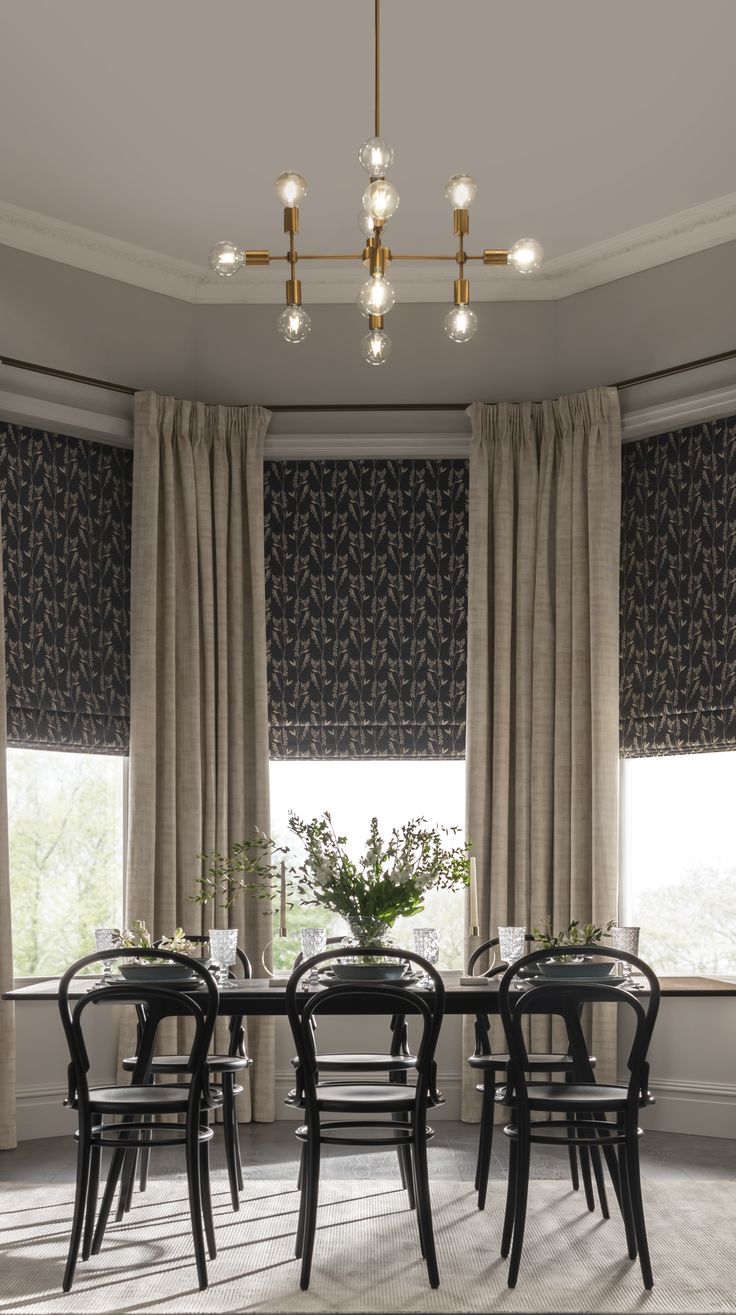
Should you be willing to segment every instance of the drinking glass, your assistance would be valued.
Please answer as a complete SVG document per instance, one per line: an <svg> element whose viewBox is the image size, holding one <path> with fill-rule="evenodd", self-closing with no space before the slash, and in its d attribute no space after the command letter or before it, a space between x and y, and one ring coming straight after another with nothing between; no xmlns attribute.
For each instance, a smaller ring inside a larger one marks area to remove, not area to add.
<svg viewBox="0 0 736 1315"><path fill-rule="evenodd" d="M628 926L614 926L610 931L612 950L621 950L638 956L640 927ZM635 973L632 965L623 961L620 965L624 977L632 977Z"/></svg>
<svg viewBox="0 0 736 1315"><path fill-rule="evenodd" d="M209 930L208 934L211 958L216 966L218 980L221 984L228 980L228 969L230 965L236 962L237 929L213 929Z"/></svg>
<svg viewBox="0 0 736 1315"><path fill-rule="evenodd" d="M430 927L418 927L413 929L414 951L434 966L438 961L440 940L438 928ZM420 984L424 986L432 986L432 979L425 973Z"/></svg>
<svg viewBox="0 0 736 1315"><path fill-rule="evenodd" d="M502 961L510 965L523 957L526 951L526 926L505 926L498 928L499 940L499 954Z"/></svg>
<svg viewBox="0 0 736 1315"><path fill-rule="evenodd" d="M116 947L118 939L117 929L111 928L94 928L95 948L100 951L109 950ZM112 975L115 960L101 960L103 972L103 981L109 981Z"/></svg>
<svg viewBox="0 0 736 1315"><path fill-rule="evenodd" d="M321 928L301 928L299 934L303 961L315 955L323 952L327 947L327 929ZM317 984L318 971L314 968L304 983L311 987Z"/></svg>

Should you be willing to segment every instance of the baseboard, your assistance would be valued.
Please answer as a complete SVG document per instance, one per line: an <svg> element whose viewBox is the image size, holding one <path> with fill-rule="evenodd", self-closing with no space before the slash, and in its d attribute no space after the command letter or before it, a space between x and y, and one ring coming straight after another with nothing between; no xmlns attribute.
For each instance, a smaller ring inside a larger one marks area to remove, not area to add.
<svg viewBox="0 0 736 1315"><path fill-rule="evenodd" d="M679 1081L675 1079L662 1079L651 1084L651 1088L656 1104L641 1113L641 1123L643 1128L682 1134L703 1135L719 1138L736 1139L736 1086L729 1084L697 1084Z"/></svg>
<svg viewBox="0 0 736 1315"><path fill-rule="evenodd" d="M63 1135L72 1133L77 1124L75 1118L63 1104L67 1094L66 1086L37 1085L18 1088L16 1094L17 1137L19 1141L23 1141Z"/></svg>

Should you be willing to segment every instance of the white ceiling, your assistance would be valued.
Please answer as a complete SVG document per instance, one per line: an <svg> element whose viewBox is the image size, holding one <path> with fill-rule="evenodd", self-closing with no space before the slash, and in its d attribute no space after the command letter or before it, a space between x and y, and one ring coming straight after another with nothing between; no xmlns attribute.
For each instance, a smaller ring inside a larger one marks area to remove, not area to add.
<svg viewBox="0 0 736 1315"><path fill-rule="evenodd" d="M358 251L357 218L365 177L355 158L359 143L372 132L372 0L24 0L2 0L0 15L0 241L190 300L279 300L285 270L249 271L226 283L207 274L207 251L220 237L282 252L284 241L272 180L282 169L297 168L310 180L299 239L303 250ZM505 271L472 269L476 297L555 297L736 237L733 50L736 44L735 0L466 0L383 0L383 132L397 151L392 177L402 204L385 237L396 250L452 252L450 212L442 194L447 175L465 169L476 176L480 193L471 213L470 249L509 244L518 236L536 235L546 249L545 273L532 282ZM362 277L357 269L304 265L305 299L340 300L352 297ZM406 296L446 300L452 267L402 268Z"/></svg>

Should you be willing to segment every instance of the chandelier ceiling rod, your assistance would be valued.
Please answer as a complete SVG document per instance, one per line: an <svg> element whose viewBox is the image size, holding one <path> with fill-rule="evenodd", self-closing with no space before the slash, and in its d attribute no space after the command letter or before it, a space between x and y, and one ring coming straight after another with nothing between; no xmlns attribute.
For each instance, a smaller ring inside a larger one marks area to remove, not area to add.
<svg viewBox="0 0 736 1315"><path fill-rule="evenodd" d="M400 412L445 411L461 411L467 408L469 402L397 403L263 404L273 413L349 412L392 411ZM31 372L123 395L133 396L142 389L61 369L6 356L1 356L0 366ZM736 359L736 347L731 349L625 379L613 385L619 391L727 361Z"/></svg>

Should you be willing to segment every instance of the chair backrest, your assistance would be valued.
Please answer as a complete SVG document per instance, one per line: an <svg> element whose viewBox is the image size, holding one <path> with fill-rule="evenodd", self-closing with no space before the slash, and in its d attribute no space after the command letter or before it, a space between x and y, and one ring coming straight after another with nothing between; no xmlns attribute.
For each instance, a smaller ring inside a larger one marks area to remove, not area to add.
<svg viewBox="0 0 736 1315"><path fill-rule="evenodd" d="M493 937L484 942L474 950L470 957L468 964L467 975L474 975L474 967L481 957L489 951L493 949L493 958L488 969L477 975L488 977L497 975L507 966L503 960L496 960L496 950L500 943L499 937ZM526 932L524 937L525 943L530 944L534 943L533 934Z"/></svg>
<svg viewBox="0 0 736 1315"><path fill-rule="evenodd" d="M582 1006L587 1003L604 1003L630 1008L635 1016L634 1035L627 1060L628 1076L628 1107L631 1114L637 1109L640 1096L646 1099L649 1077L648 1050L660 1003L660 985L655 973L644 961L629 953L600 945L585 945L585 957L607 959L628 964L645 979L646 986L641 992L626 984L626 978L601 978L594 982L569 979L528 977L529 969L554 956L559 957L559 950L552 952L547 948L532 952L508 967L499 984L499 1009L510 1057L509 1082L514 1085L519 1109L524 1114L527 1107L527 1080L528 1058L522 1023L531 1014L559 1015L564 1018L579 1016Z"/></svg>
<svg viewBox="0 0 736 1315"><path fill-rule="evenodd" d="M316 1110L318 1071L313 1020L318 1012L341 1013L348 1015L382 1014L418 1015L422 1025L421 1040L416 1052L415 1066L417 1073L415 1112L420 1119L429 1099L437 1097L435 1052L445 1006L445 988L441 977L434 966L414 952L390 948L342 946L327 950L302 962L291 975L286 988L286 1008L297 1053L297 1082L308 1112ZM432 991L416 991L387 982L363 981L330 981L310 995L300 995L300 984L303 978L334 960L348 958L396 959L416 965L432 982Z"/></svg>
<svg viewBox="0 0 736 1315"><path fill-rule="evenodd" d="M236 945L236 953L237 959L243 970L242 977L249 980L252 976L252 970L249 958L239 945ZM209 936L203 934L199 934L184 932L185 939L197 945L204 945L209 944ZM160 940L153 943L157 948L161 945Z"/></svg>
<svg viewBox="0 0 736 1315"><path fill-rule="evenodd" d="M328 936L326 939L327 948L332 945L342 944L345 939L345 936ZM293 962L292 971L294 971L300 966L303 961L303 954L300 950Z"/></svg>
<svg viewBox="0 0 736 1315"><path fill-rule="evenodd" d="M173 1014L190 1016L194 1022L194 1035L184 1071L190 1074L190 1099L198 1102L202 1095L210 1102L206 1058L218 1013L219 992L214 977L205 967L189 956L161 949L113 948L103 952L106 960L128 959L166 961L187 968L200 979L197 986L123 980L119 982L95 984L79 998L70 997L70 986L84 968L100 961L100 950L83 956L69 967L60 980L58 1002L69 1051L68 1088L70 1106L85 1107L89 1098L88 1077L90 1062L82 1027L84 1011L91 1005L128 1003L145 1012L146 1019L156 1028L163 1017ZM188 993L197 989L197 998Z"/></svg>

